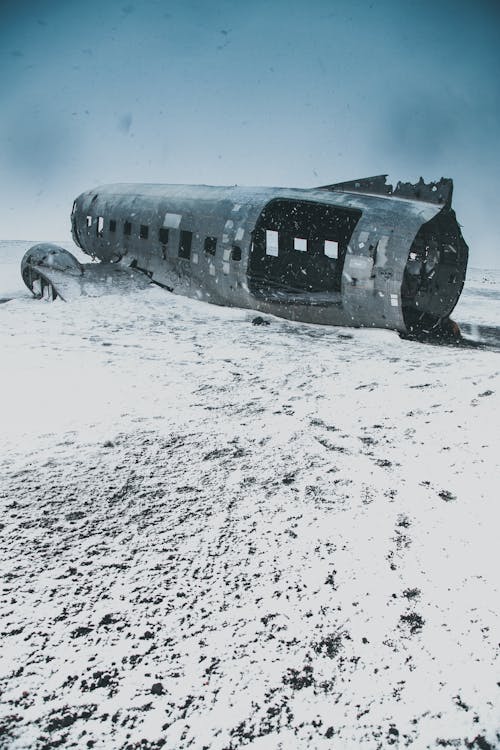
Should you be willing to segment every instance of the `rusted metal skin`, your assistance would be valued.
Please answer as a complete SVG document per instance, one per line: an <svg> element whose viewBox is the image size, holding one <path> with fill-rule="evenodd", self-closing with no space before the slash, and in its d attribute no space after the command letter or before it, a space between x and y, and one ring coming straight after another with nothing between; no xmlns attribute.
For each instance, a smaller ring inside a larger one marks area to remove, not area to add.
<svg viewBox="0 0 500 750"><path fill-rule="evenodd" d="M176 185L128 184L105 185L83 193L75 200L72 213L73 240L84 252L112 268L136 270L149 280L175 293L217 304L248 308L295 320L342 326L370 326L408 332L422 320L431 325L448 317L459 298L465 278L468 251L451 207L452 180L429 183L387 185L385 175L312 189L223 187ZM83 266L83 275L95 264Z"/></svg>

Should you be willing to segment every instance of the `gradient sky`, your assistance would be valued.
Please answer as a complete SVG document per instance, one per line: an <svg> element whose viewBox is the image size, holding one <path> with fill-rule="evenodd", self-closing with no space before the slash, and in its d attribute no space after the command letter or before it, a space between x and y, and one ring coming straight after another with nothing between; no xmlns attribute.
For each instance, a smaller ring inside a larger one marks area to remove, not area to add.
<svg viewBox="0 0 500 750"><path fill-rule="evenodd" d="M0 239L66 239L72 202L80 192L103 183L123 181L294 186L307 187L387 172L392 181L449 176L455 180L454 206L475 266L500 267L500 242L497 228L500 199L500 0L247 0L80 0L0 0Z"/></svg>

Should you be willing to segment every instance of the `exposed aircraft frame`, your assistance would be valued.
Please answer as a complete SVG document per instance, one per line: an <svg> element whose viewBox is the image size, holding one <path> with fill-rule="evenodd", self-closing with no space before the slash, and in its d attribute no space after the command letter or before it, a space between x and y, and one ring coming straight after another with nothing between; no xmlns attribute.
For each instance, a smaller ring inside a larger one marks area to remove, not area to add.
<svg viewBox="0 0 500 750"><path fill-rule="evenodd" d="M84 252L102 263L80 264L69 252L56 246L40 245L29 250L22 262L23 278L35 295L69 299L82 294L98 294L110 284L123 290L152 281L173 292L220 305L238 306L301 321L342 326L365 326L394 329L404 333L447 327L447 319L457 302L464 284L468 251L451 206L452 180L446 179L427 184L421 179L417 184L399 183L393 191L385 175L311 189L224 187L175 185L129 184L106 185L83 193L73 202L72 229L74 241Z"/></svg>

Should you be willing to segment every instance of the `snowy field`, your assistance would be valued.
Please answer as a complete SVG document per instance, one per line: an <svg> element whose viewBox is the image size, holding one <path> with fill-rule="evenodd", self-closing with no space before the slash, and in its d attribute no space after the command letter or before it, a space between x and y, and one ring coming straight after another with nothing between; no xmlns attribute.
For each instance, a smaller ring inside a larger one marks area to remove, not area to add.
<svg viewBox="0 0 500 750"><path fill-rule="evenodd" d="M443 347L403 341L394 332L319 327L267 317L269 326L252 326L253 312L202 304L153 288L129 296L49 303L34 301L19 279L19 260L30 243L0 242L0 306L0 449L1 554L0 747L200 750L273 749L500 748L499 581L498 577L500 356L498 350ZM500 271L471 270L455 320L500 327Z"/></svg>

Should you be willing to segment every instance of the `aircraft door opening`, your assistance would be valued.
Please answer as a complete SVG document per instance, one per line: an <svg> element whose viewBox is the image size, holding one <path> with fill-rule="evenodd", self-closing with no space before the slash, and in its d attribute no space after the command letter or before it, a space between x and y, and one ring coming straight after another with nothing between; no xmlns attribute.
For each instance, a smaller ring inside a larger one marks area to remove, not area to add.
<svg viewBox="0 0 500 750"><path fill-rule="evenodd" d="M269 203L260 215L254 231L248 271L250 292L259 297L269 297L276 293L301 297L306 304L308 294L314 296L319 293L340 292L343 266L349 240L361 215L361 211L305 201L296 201L289 199L277 199Z"/></svg>

